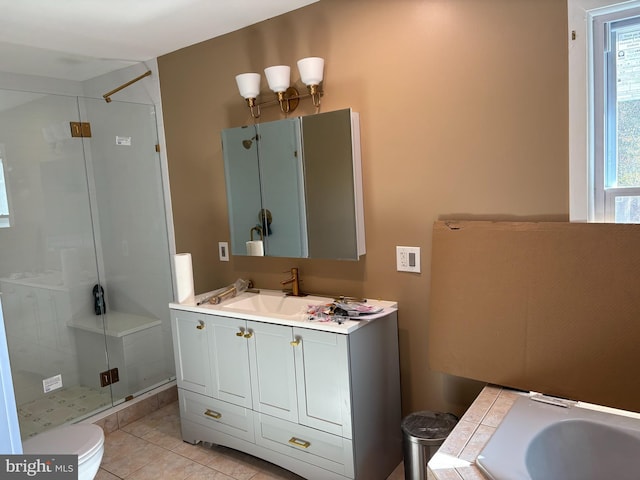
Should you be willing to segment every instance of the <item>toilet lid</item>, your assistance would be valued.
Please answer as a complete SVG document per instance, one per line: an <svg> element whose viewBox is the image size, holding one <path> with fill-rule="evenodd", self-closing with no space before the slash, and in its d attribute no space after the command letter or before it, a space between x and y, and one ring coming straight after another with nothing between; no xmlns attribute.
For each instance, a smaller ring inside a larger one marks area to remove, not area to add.
<svg viewBox="0 0 640 480"><path fill-rule="evenodd" d="M104 441L104 434L102 429L96 425L90 424L77 424L56 428L39 434L30 438L23 443L23 453L28 454L74 454L78 455L78 463L91 456L98 450L103 447Z"/></svg>

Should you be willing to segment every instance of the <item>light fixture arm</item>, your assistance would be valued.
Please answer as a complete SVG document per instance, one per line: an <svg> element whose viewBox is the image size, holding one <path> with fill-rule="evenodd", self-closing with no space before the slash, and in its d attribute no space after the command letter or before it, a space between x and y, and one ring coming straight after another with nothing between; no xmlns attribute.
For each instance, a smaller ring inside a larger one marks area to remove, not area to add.
<svg viewBox="0 0 640 480"><path fill-rule="evenodd" d="M246 101L250 109L251 115L254 118L259 118L261 113L260 110L260 105L256 103L256 98L247 98Z"/></svg>
<svg viewBox="0 0 640 480"><path fill-rule="evenodd" d="M297 107L300 100L308 98L313 98L311 93L300 94L294 87L289 87L289 89L284 93L285 103L288 102L290 103L288 112L283 109L283 113L289 113L293 112ZM278 104L280 103L277 97L274 99L265 101L257 102L257 98L254 107L264 107ZM315 94L318 99L318 105L314 100L314 106L319 106L319 98L323 96L323 92L318 89ZM284 107L285 109L288 107Z"/></svg>
<svg viewBox="0 0 640 480"><path fill-rule="evenodd" d="M297 107L299 103L299 93L297 89L293 87L289 87L285 92L277 92L277 100L280 105L281 111L286 114L293 112Z"/></svg>
<svg viewBox="0 0 640 480"><path fill-rule="evenodd" d="M313 104L316 108L320 106L320 99L321 93L319 90L319 85L310 85L308 86L309 94L312 99Z"/></svg>

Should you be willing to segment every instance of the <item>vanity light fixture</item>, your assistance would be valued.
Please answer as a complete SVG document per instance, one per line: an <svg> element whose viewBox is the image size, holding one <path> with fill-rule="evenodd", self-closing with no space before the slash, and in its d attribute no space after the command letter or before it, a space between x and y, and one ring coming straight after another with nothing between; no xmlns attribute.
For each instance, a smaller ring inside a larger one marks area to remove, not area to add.
<svg viewBox="0 0 640 480"><path fill-rule="evenodd" d="M312 98L313 105L316 107L320 107L320 99L319 84L323 81L324 59L319 57L308 57L302 59L297 62L298 67L301 77L302 82L306 85Z"/></svg>
<svg viewBox="0 0 640 480"><path fill-rule="evenodd" d="M280 108L283 113L289 113L297 108L299 101L299 93L294 87L290 87L290 67L283 65L266 67L264 71L270 89L277 95L277 99L280 105Z"/></svg>
<svg viewBox="0 0 640 480"><path fill-rule="evenodd" d="M257 103L257 98L260 88L260 73L244 73L236 76L236 82L241 95L247 102L253 118L260 118L260 106L278 103L282 112L286 114L294 111L297 107L301 98L311 97L313 105L317 108L320 104L321 93L319 86L323 79L324 59L319 57L310 57L301 59L297 63L302 82L307 86L309 93L301 96L295 87L290 86L290 67L285 65L272 66L264 69L269 87L277 96L277 100Z"/></svg>
<svg viewBox="0 0 640 480"><path fill-rule="evenodd" d="M242 97L245 98L250 109L252 117L257 118L260 116L260 107L255 103L260 90L260 75L257 73L244 73L236 76L236 82L239 90ZM257 107L257 114L253 109Z"/></svg>

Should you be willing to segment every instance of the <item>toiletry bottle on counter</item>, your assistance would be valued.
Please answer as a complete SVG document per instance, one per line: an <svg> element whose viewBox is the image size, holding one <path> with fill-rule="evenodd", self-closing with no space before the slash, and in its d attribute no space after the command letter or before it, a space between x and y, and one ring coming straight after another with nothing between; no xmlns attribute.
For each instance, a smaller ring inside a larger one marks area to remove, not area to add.
<svg viewBox="0 0 640 480"><path fill-rule="evenodd" d="M104 290L102 286L96 283L93 288L94 305L95 315L103 315L106 311L106 307L104 301Z"/></svg>

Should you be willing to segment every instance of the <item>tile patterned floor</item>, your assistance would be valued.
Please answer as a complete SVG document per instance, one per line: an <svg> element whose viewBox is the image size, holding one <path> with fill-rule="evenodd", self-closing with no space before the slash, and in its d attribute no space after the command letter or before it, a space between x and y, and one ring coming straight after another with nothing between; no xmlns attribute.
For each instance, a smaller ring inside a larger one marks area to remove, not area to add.
<svg viewBox="0 0 640 480"><path fill-rule="evenodd" d="M178 402L173 402L120 429L106 435L104 456L96 480L273 480L301 480L301 477L279 467L246 454L225 447L213 446L191 445L181 440ZM404 471L401 463L388 480L404 480Z"/></svg>
<svg viewBox="0 0 640 480"><path fill-rule="evenodd" d="M82 386L72 386L48 394L43 397L19 406L18 413L20 428L23 440L27 438L60 425L86 417L98 410L111 405L111 396L108 389L98 390Z"/></svg>

